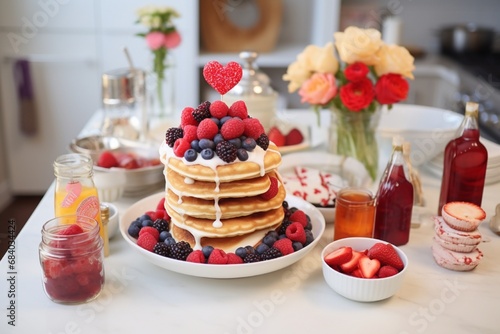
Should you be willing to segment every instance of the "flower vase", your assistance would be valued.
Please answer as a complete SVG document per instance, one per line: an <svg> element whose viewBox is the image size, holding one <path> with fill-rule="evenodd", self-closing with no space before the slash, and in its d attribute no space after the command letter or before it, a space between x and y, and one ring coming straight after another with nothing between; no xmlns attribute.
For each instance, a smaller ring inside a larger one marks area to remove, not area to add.
<svg viewBox="0 0 500 334"><path fill-rule="evenodd" d="M153 70L149 71L148 75L148 79L146 84L147 88L148 102L148 131L153 133L158 129L164 129L177 121L175 98L175 63L173 58L169 53L165 59L165 70L161 74Z"/></svg>
<svg viewBox="0 0 500 334"><path fill-rule="evenodd" d="M328 149L330 153L354 158L361 162L365 167L372 180L375 181L378 171L378 146L376 136L376 131L380 118L380 107L373 112L364 111L360 112L342 111L333 107L331 115L331 121L330 136L328 144Z"/></svg>

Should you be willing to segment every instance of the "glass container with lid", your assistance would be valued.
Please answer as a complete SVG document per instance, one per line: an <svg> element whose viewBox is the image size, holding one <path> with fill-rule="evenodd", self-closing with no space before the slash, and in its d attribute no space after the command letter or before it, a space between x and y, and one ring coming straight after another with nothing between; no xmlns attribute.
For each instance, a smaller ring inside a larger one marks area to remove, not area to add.
<svg viewBox="0 0 500 334"><path fill-rule="evenodd" d="M233 103L239 100L243 100L246 104L248 113L251 117L259 119L263 126L266 132L270 129L272 122L276 115L276 107L278 94L270 85L271 82L269 77L259 69L256 63L258 56L257 52L243 51L238 55L243 61L243 71L242 78L239 83L228 92L223 98L224 102L229 106Z"/></svg>

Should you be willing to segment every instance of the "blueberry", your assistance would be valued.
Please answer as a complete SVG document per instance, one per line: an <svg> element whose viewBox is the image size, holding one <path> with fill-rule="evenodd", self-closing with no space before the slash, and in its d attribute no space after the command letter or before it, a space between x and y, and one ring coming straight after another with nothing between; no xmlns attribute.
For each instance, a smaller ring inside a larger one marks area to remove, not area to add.
<svg viewBox="0 0 500 334"><path fill-rule="evenodd" d="M138 218L134 220L134 222L133 220L131 224L133 224L140 228L142 227L142 221Z"/></svg>
<svg viewBox="0 0 500 334"><path fill-rule="evenodd" d="M310 220L308 218L308 221L305 227L303 228L306 230L312 230L312 225Z"/></svg>
<svg viewBox="0 0 500 334"><path fill-rule="evenodd" d="M145 220L151 220L151 217L149 215L145 214L143 214L143 215L139 217L139 219L141 222Z"/></svg>
<svg viewBox="0 0 500 334"><path fill-rule="evenodd" d="M263 238L262 242L270 247L275 243L277 239L277 234L276 236L274 235L268 234Z"/></svg>
<svg viewBox="0 0 500 334"><path fill-rule="evenodd" d="M212 252L214 248L215 247L213 247L209 245L208 246L204 246L202 249L202 253L204 254L205 258L207 258L208 260L208 258Z"/></svg>
<svg viewBox="0 0 500 334"><path fill-rule="evenodd" d="M161 241L165 241L168 237L172 237L171 233L167 231L162 231L159 235L159 240Z"/></svg>
<svg viewBox="0 0 500 334"><path fill-rule="evenodd" d="M211 119L219 128L220 126L220 121L219 119L215 117L211 117Z"/></svg>
<svg viewBox="0 0 500 334"><path fill-rule="evenodd" d="M246 246L245 247L245 248L247 252L247 254L254 254L255 252L255 251L254 247L248 245Z"/></svg>
<svg viewBox="0 0 500 334"><path fill-rule="evenodd" d="M248 152L244 149L243 148L239 148L237 151L237 156L240 161L244 161L248 160Z"/></svg>
<svg viewBox="0 0 500 334"><path fill-rule="evenodd" d="M240 139L241 138L232 138L234 139L230 139L229 142L238 149L241 148L242 143Z"/></svg>
<svg viewBox="0 0 500 334"><path fill-rule="evenodd" d="M242 141L242 148L243 148L248 151L253 151L257 145L255 140L252 138L248 137Z"/></svg>
<svg viewBox="0 0 500 334"><path fill-rule="evenodd" d="M297 251L303 248L303 247L302 243L301 243L297 241L296 241L292 243L292 248L293 246L294 251Z"/></svg>
<svg viewBox="0 0 500 334"><path fill-rule="evenodd" d="M314 239L314 237L311 231L309 230L305 230L306 237L306 241L304 245L306 246L311 243Z"/></svg>
<svg viewBox="0 0 500 334"><path fill-rule="evenodd" d="M238 247L235 252L235 254L239 256L240 258L244 259L247 254L247 249L244 247Z"/></svg>
<svg viewBox="0 0 500 334"><path fill-rule="evenodd" d="M176 243L175 239L172 237L167 237L164 241L164 243L168 245L172 245Z"/></svg>
<svg viewBox="0 0 500 334"><path fill-rule="evenodd" d="M216 145L221 142L225 140L224 139L223 136L219 133L217 133L214 137L214 139L213 140L215 145Z"/></svg>
<svg viewBox="0 0 500 334"><path fill-rule="evenodd" d="M277 231L271 230L273 231L269 231L266 235L268 235L274 237L276 239L278 239L279 235Z"/></svg>
<svg viewBox="0 0 500 334"><path fill-rule="evenodd" d="M214 151L212 149L208 148L201 150L201 155L203 159L208 160L212 159L214 156Z"/></svg>
<svg viewBox="0 0 500 334"><path fill-rule="evenodd" d="M140 227L133 223L129 226L128 230L128 234L132 237L137 238L139 234L140 228Z"/></svg>
<svg viewBox="0 0 500 334"><path fill-rule="evenodd" d="M199 145L199 141L200 140L197 139L193 140L190 144L191 148L195 150L195 151L199 153L200 151L201 153L201 150Z"/></svg>
<svg viewBox="0 0 500 334"><path fill-rule="evenodd" d="M232 118L231 116L224 116L224 117L220 119L220 124L221 126L228 120Z"/></svg>
<svg viewBox="0 0 500 334"><path fill-rule="evenodd" d="M153 225L153 221L150 219L144 219L146 220L142 220L142 227L151 226Z"/></svg>
<svg viewBox="0 0 500 334"><path fill-rule="evenodd" d="M262 243L258 245L255 250L256 250L257 253L262 254L267 250L270 248L267 244L263 243Z"/></svg>
<svg viewBox="0 0 500 334"><path fill-rule="evenodd" d="M195 150L191 148L191 149L186 150L184 154L184 157L188 162L192 162L196 160L198 154Z"/></svg>
<svg viewBox="0 0 500 334"><path fill-rule="evenodd" d="M278 239L282 239L287 238L286 234L280 234L278 237Z"/></svg>
<svg viewBox="0 0 500 334"><path fill-rule="evenodd" d="M213 141L209 139L203 138L204 139L200 139L199 144L201 150L209 148L210 149L215 149L215 145L214 141Z"/></svg>

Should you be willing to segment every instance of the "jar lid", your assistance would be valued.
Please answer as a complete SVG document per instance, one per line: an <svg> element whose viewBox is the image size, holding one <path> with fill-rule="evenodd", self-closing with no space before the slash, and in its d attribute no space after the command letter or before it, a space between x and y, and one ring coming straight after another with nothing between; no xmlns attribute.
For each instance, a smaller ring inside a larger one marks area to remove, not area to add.
<svg viewBox="0 0 500 334"><path fill-rule="evenodd" d="M259 69L255 61L258 57L258 52L244 51L239 53L239 57L243 60L243 69L242 77L239 83L228 92L227 95L240 96L256 95L263 96L275 95L275 92L270 85L270 78L263 72Z"/></svg>
<svg viewBox="0 0 500 334"><path fill-rule="evenodd" d="M117 69L107 72L102 75L102 100L104 105L132 104L137 100L143 97L145 90L145 72L139 69L121 68L122 69Z"/></svg>

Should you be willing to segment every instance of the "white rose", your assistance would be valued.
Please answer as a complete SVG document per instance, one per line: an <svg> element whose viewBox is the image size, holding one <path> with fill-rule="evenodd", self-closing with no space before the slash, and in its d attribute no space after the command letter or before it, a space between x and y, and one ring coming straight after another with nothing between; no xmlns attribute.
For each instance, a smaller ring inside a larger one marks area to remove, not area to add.
<svg viewBox="0 0 500 334"><path fill-rule="evenodd" d="M338 32L334 33L335 43L340 59L348 64L351 64L358 61L370 66L370 65L374 65L380 60L376 54L377 52L383 44L380 32L374 29L363 29L355 27L347 27L344 32Z"/></svg>
<svg viewBox="0 0 500 334"><path fill-rule="evenodd" d="M412 72L413 72L415 68L414 63L414 58L409 52L406 48L400 46L394 45L384 45L378 52L377 54L380 60L374 67L376 73L380 76L384 74L390 73L394 73L399 74L413 80L414 77Z"/></svg>
<svg viewBox="0 0 500 334"><path fill-rule="evenodd" d="M307 68L303 62L295 61L289 65L287 69L287 73L281 78L286 81L290 81L288 88L288 92L292 93L301 87L303 83L310 77L311 73L309 68Z"/></svg>

